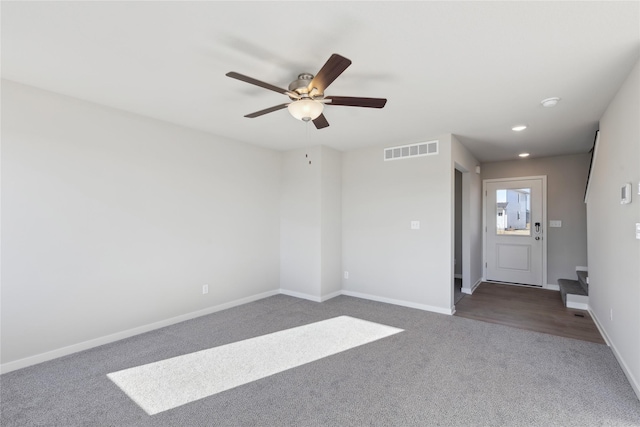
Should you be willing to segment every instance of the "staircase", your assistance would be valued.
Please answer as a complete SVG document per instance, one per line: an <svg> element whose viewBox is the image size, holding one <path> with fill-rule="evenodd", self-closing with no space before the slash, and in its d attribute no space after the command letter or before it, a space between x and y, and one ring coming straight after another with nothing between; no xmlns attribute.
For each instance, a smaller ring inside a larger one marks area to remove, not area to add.
<svg viewBox="0 0 640 427"><path fill-rule="evenodd" d="M558 279L558 283L560 290L562 300L565 306L569 308L588 310L588 271L576 271L578 280L562 279Z"/></svg>

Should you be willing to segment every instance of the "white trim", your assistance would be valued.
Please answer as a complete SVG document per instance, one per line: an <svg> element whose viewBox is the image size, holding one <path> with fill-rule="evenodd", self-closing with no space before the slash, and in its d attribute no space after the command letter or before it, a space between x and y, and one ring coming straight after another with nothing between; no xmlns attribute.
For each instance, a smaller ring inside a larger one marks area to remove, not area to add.
<svg viewBox="0 0 640 427"><path fill-rule="evenodd" d="M548 284L543 287L543 288L548 290L559 291L560 291L559 285L555 284Z"/></svg>
<svg viewBox="0 0 640 427"><path fill-rule="evenodd" d="M566 294L566 307L575 309L588 310L589 308L589 297L585 295L570 294Z"/></svg>
<svg viewBox="0 0 640 427"><path fill-rule="evenodd" d="M278 293L285 295L303 299L308 300L315 302L323 302L336 297L342 295L342 291L338 291L325 295L319 297L314 295L293 291L281 288Z"/></svg>
<svg viewBox="0 0 640 427"><path fill-rule="evenodd" d="M589 307L588 311L596 326L600 333L604 339L607 346L611 347L610 341L606 333L602 327L601 326L594 312Z"/></svg>
<svg viewBox="0 0 640 427"><path fill-rule="evenodd" d="M463 287L461 290L463 293L471 295L475 290L484 280L484 278L480 278L471 288L467 288Z"/></svg>
<svg viewBox="0 0 640 427"><path fill-rule="evenodd" d="M598 319L594 312L590 308L589 311L590 315L605 341L612 351L622 369L625 374L637 397L640 399L640 381L633 376L632 372L627 365L617 349L612 343Z"/></svg>
<svg viewBox="0 0 640 427"><path fill-rule="evenodd" d="M343 295L385 303L423 310L437 313L441 314L452 315L454 311L453 309L448 309L422 304L401 300L394 299L356 292L344 290L343 289L342 294Z"/></svg>
<svg viewBox="0 0 640 427"><path fill-rule="evenodd" d="M484 179L482 182L482 209L482 228L486 229L482 232L483 262L483 276L487 277L487 230L486 213L487 183L516 181L527 180L534 180L538 179L542 181L542 224L547 225L547 175L540 175L538 176L512 177L508 178ZM547 231L545 226L543 230L542 276L541 286L544 288L544 284L547 283L547 240L546 235Z"/></svg>
<svg viewBox="0 0 640 427"><path fill-rule="evenodd" d="M581 303L577 302L569 301L567 298L566 306L567 308L584 310L588 310L589 307L588 304Z"/></svg>
<svg viewBox="0 0 640 427"><path fill-rule="evenodd" d="M588 267L584 266L576 266L575 270L578 271L588 271Z"/></svg>
<svg viewBox="0 0 640 427"><path fill-rule="evenodd" d="M338 291L322 296L321 297L321 302L327 301L328 300L339 296L342 295L342 291Z"/></svg>
<svg viewBox="0 0 640 427"><path fill-rule="evenodd" d="M96 347L168 326L178 323L238 306L276 295L280 292L277 290L273 290L243 298L204 309L141 326L86 341L10 362L5 363L0 365L0 372L2 374L27 367Z"/></svg>
<svg viewBox="0 0 640 427"><path fill-rule="evenodd" d="M298 298L308 300L315 302L322 302L322 297L315 296L310 294L302 293L281 288L279 291L280 295L281 294Z"/></svg>

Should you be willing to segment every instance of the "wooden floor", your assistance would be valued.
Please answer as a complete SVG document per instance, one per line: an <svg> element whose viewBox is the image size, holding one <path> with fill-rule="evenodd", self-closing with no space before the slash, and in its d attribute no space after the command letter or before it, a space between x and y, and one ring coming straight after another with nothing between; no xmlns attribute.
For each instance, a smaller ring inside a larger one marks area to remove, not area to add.
<svg viewBox="0 0 640 427"><path fill-rule="evenodd" d="M465 295L456 305L456 316L494 323L560 336L604 344L605 342L592 319L587 311L567 308L563 305L559 292L531 287L489 283L483 282L476 289L472 295Z"/></svg>

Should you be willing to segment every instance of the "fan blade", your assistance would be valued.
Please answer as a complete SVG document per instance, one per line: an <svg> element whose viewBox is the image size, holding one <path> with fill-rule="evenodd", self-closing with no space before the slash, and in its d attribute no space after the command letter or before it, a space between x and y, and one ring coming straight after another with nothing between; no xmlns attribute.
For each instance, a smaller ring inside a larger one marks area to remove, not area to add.
<svg viewBox="0 0 640 427"><path fill-rule="evenodd" d="M324 65L312 80L307 89L310 91L315 87L320 93L324 93L325 89L343 72L353 63L348 59L336 54L332 54L328 61Z"/></svg>
<svg viewBox="0 0 640 427"><path fill-rule="evenodd" d="M288 95L292 93L287 90L258 80L235 72L228 72L226 76L242 81L273 91L279 93Z"/></svg>
<svg viewBox="0 0 640 427"><path fill-rule="evenodd" d="M351 97L333 96L329 96L324 98L332 101L326 105L349 106L357 107L378 108L383 108L385 105L387 100L383 98L373 98Z"/></svg>
<svg viewBox="0 0 640 427"><path fill-rule="evenodd" d="M326 118L323 114L320 114L317 118L313 120L313 122L316 128L319 129L325 128L329 126L329 124Z"/></svg>
<svg viewBox="0 0 640 427"><path fill-rule="evenodd" d="M285 108L290 104L286 103L284 104L283 104L272 107L262 110L249 114L248 114L243 117L251 118L255 118L263 115L269 113Z"/></svg>

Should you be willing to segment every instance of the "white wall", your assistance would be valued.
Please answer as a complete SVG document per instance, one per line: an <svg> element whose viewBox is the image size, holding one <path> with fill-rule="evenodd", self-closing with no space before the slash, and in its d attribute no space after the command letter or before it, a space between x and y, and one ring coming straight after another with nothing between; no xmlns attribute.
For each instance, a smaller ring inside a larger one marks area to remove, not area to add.
<svg viewBox="0 0 640 427"><path fill-rule="evenodd" d="M321 280L321 291L322 299L330 298L341 292L342 286L342 153L327 147L321 147Z"/></svg>
<svg viewBox="0 0 640 427"><path fill-rule="evenodd" d="M328 147L316 146L308 148L293 150L283 154L282 194L281 205L281 259L280 263L281 273L280 287L283 293L320 302L340 293L341 284L341 153Z"/></svg>
<svg viewBox="0 0 640 427"><path fill-rule="evenodd" d="M483 258L482 250L482 183L481 176L476 173L476 167L480 164L463 145L452 134L451 139L452 156L451 156L452 170L456 169L462 171L462 258L463 292L468 293L481 281L483 274L482 262Z"/></svg>
<svg viewBox="0 0 640 427"><path fill-rule="evenodd" d="M453 251L453 172L451 158L451 135L438 136L440 153L436 155L384 162L382 148L367 148L343 153L343 269L349 272L349 279L343 279L343 290L348 294L367 297L450 314L452 309ZM414 220L420 221L420 230L410 230L410 223Z"/></svg>
<svg viewBox="0 0 640 427"><path fill-rule="evenodd" d="M640 114L640 62L638 62L600 120L600 136L587 205L588 253L590 289L589 302L593 315L601 327L637 394L640 399L640 240L635 239L635 224L640 222L640 142L640 128L638 121ZM620 205L620 187L626 183L632 183L632 204Z"/></svg>
<svg viewBox="0 0 640 427"><path fill-rule="evenodd" d="M283 153L280 230L280 288L288 294L319 301L321 284L321 199L320 188L321 174L320 147L316 146L306 149L293 150Z"/></svg>
<svg viewBox="0 0 640 427"><path fill-rule="evenodd" d="M227 141L202 133L2 80L2 356L3 364L229 302L277 292L279 285L280 153L236 142ZM201 285L209 283L209 295L202 295Z"/></svg>

